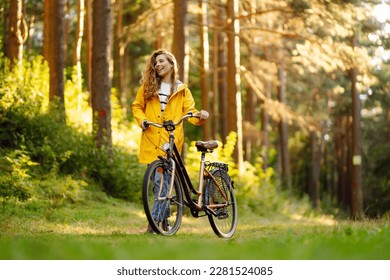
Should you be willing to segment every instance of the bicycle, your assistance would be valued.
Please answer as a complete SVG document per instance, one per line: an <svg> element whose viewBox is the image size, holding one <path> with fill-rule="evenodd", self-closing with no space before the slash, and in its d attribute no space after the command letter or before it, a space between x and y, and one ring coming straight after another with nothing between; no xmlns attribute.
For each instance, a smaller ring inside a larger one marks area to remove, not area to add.
<svg viewBox="0 0 390 280"><path fill-rule="evenodd" d="M186 119L192 117L197 117L191 113L184 115L176 124L172 121L165 121L161 124L147 121L145 125L151 125L160 128L164 128L169 134L169 142L162 145L162 150L166 153L147 166L143 181L142 196L145 213L149 223L154 232L163 235L173 235L179 230L182 221L184 206L189 208L191 215L195 218L207 216L210 224L215 234L220 237L225 238L229 238L233 236L236 230L237 224L237 205L234 193L234 182L228 174L228 164L220 162L205 162L206 153L210 153L219 146L217 141L197 141L196 144L197 149L201 154L199 174L199 182L197 190L194 188L182 159L174 142L175 138L174 133L175 127L180 124Z"/></svg>

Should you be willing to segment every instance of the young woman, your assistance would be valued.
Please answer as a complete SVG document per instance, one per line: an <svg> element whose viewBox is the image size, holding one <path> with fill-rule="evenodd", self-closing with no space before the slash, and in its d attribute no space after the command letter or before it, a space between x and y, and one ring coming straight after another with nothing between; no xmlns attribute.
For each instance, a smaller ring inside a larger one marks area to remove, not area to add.
<svg viewBox="0 0 390 280"><path fill-rule="evenodd" d="M204 110L198 111L195 107L195 102L191 93L187 86L178 79L178 70L176 60L172 53L164 49L161 49L154 52L147 63L145 72L141 81L141 86L137 92L136 98L132 105L132 112L135 119L143 130L141 138L139 159L140 163L148 164L157 159L159 155L165 154L160 148L162 144L168 142L168 133L163 129L145 125L145 121L150 121L158 123L163 123L163 121L171 120L176 123L186 114L192 112L200 118L191 118L187 120L194 125L199 125L203 124L210 114ZM168 227L166 219L169 215L164 204L154 205L152 215L155 220L162 223L163 227ZM175 144L180 152L184 143L183 123L175 128ZM160 179L156 177L156 183ZM149 226L148 231L151 231Z"/></svg>

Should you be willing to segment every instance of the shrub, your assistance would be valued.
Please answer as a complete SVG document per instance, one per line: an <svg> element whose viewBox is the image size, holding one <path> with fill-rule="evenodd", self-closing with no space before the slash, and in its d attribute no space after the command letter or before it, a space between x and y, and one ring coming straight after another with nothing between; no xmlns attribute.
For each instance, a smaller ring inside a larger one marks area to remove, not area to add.
<svg viewBox="0 0 390 280"><path fill-rule="evenodd" d="M91 134L90 123L91 110L88 104L88 95L77 86L77 81L73 79L66 82L65 92L69 126L59 122L48 112L48 68L41 58L37 58L31 62L25 61L19 66L10 71L6 59L0 59L0 127L0 144L2 148L0 154L6 154L5 150L12 151L1 159L1 169L8 170L0 178L1 194L3 198L16 197L22 200L27 199L32 191L38 191L49 199L65 197L72 201L76 200L77 194L84 185L83 181L94 180L110 195L126 199L139 201L141 182L143 171L134 155L122 147L114 146L110 152L97 149ZM126 129L125 125L118 126L118 120L114 120L116 130ZM28 165L32 162L38 163L33 169ZM23 176L17 176L16 171L23 172ZM43 183L56 181L56 185ZM16 165L22 161L24 165ZM30 188L32 184L36 184L34 188ZM128 138L130 133L126 132Z"/></svg>
<svg viewBox="0 0 390 280"><path fill-rule="evenodd" d="M37 163L33 162L30 158L27 152L22 150L14 150L0 158L0 169L2 170L0 178L0 197L6 200L11 198L15 198L21 201L27 200L31 195L31 184L30 180L29 167L37 165Z"/></svg>
<svg viewBox="0 0 390 280"><path fill-rule="evenodd" d="M112 157L107 153L100 151L97 156L98 156L94 163L94 167L91 174L91 177L98 181L103 186L105 191L111 196L137 202L141 202L141 191L143 175L145 169L142 165L138 164L138 160L136 156L129 154L121 148L116 147L112 152Z"/></svg>

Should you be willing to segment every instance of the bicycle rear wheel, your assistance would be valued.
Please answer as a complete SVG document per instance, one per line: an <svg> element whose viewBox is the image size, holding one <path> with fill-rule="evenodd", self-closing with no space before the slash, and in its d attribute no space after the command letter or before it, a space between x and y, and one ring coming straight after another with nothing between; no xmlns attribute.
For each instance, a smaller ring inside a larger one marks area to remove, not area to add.
<svg viewBox="0 0 390 280"><path fill-rule="evenodd" d="M171 194L169 194L169 187L171 175L161 160L156 160L149 165L144 175L142 195L144 208L149 224L154 232L165 235L172 235L176 233L180 227L183 213L183 199L180 184L177 177L175 176L173 188Z"/></svg>
<svg viewBox="0 0 390 280"><path fill-rule="evenodd" d="M216 168L210 172L216 181L209 179L208 180L205 187L205 203L207 208L212 210L207 212L208 218L211 226L216 235L223 238L229 238L233 236L236 230L238 217L237 214L237 208L236 199L234 194L232 181L229 175L223 170ZM227 201L227 206L216 207L216 205L225 203Z"/></svg>

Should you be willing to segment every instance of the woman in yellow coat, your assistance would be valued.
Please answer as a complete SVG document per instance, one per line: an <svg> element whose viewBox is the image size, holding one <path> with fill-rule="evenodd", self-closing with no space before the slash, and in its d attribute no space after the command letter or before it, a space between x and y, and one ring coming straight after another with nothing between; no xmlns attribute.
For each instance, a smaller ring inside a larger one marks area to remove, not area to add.
<svg viewBox="0 0 390 280"><path fill-rule="evenodd" d="M185 115L190 112L200 117L198 118L189 118L188 121L195 125L199 125L203 124L209 115L207 111L203 110L199 111L195 108L195 102L191 93L187 86L179 81L177 63L175 57L168 50L161 49L154 52L148 61L144 75L141 81L141 86L138 91L135 100L132 105L132 112L135 119L143 130L141 138L139 159L140 163L148 164L157 159L159 155L165 154L161 149L162 144L168 141L168 132L163 128L158 128L153 126L147 127L144 121L150 121L161 124L165 121L171 120L176 123ZM164 205L154 205L152 215L156 221L161 222L165 227L170 226L166 224L169 213ZM179 151L181 152L184 141L183 123L175 128L175 143ZM150 225L147 232L151 232Z"/></svg>
<svg viewBox="0 0 390 280"><path fill-rule="evenodd" d="M160 148L163 143L168 142L168 134L163 128L149 127L145 127L144 123L146 120L162 124L164 121L171 120L176 123L186 114L190 112L200 116L200 118L191 118L187 120L194 125L199 125L203 124L209 115L207 111L203 110L199 111L195 108L195 102L191 93L187 86L178 80L178 70L175 57L165 49L161 49L156 51L152 54L146 67L145 73L141 82L141 86L138 91L135 100L132 105L132 112L134 117L143 130L141 138L139 159L140 163L144 163L148 164L157 159L159 155L164 155ZM184 142L183 123L175 128L175 144L180 152Z"/></svg>

